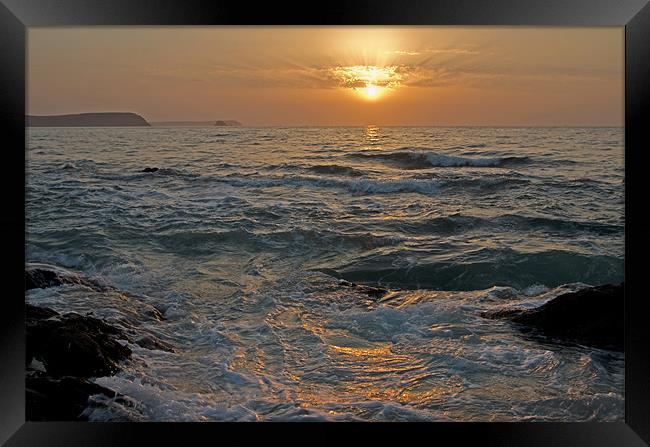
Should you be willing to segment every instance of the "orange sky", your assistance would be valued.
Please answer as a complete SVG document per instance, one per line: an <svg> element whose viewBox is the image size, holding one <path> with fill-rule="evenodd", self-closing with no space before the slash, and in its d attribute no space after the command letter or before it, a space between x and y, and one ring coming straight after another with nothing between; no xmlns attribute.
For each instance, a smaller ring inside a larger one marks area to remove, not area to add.
<svg viewBox="0 0 650 447"><path fill-rule="evenodd" d="M247 125L556 125L577 126L622 125L624 109L624 29L620 27L581 28L479 27L77 27L73 28L30 28L28 32L28 113L37 115L102 111L128 111L141 114L150 121L237 119Z"/></svg>

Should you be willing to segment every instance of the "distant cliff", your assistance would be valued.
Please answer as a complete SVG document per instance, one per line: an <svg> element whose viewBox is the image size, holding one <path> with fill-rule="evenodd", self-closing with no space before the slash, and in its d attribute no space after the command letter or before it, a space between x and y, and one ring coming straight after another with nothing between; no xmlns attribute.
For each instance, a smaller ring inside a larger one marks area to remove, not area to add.
<svg viewBox="0 0 650 447"><path fill-rule="evenodd" d="M62 115L38 116L26 116L26 127L116 127L151 126L143 117L134 113L120 112L108 112L106 113L89 113Z"/></svg>
<svg viewBox="0 0 650 447"><path fill-rule="evenodd" d="M243 125L239 122L234 120L217 120L214 125L217 126L241 126Z"/></svg>

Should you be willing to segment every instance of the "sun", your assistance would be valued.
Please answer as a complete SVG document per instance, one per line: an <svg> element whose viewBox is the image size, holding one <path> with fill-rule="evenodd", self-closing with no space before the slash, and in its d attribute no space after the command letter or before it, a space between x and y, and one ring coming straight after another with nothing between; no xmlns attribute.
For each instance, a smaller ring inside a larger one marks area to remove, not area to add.
<svg viewBox="0 0 650 447"><path fill-rule="evenodd" d="M368 98L373 99L377 97L379 93L378 87L377 86L372 84L368 84L363 91L363 92Z"/></svg>
<svg viewBox="0 0 650 447"><path fill-rule="evenodd" d="M329 75L337 81L338 85L342 88L350 89L365 100L375 100L381 98L386 94L394 91L402 85L403 77L400 66L350 65L352 66L337 66L330 69Z"/></svg>

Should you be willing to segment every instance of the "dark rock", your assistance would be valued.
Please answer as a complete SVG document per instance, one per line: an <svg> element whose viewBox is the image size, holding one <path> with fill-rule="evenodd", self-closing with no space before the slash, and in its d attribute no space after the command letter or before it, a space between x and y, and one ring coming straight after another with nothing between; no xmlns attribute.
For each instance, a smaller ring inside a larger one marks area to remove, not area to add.
<svg viewBox="0 0 650 447"><path fill-rule="evenodd" d="M44 288L53 286L57 286L63 284L62 279L57 276L54 272L50 271L37 269L31 270L25 270L25 290L28 290L36 288Z"/></svg>
<svg viewBox="0 0 650 447"><path fill-rule="evenodd" d="M43 307L34 306L26 304L25 308L26 312L26 320L42 320L50 318L54 316L58 316L59 313L51 309Z"/></svg>
<svg viewBox="0 0 650 447"><path fill-rule="evenodd" d="M624 284L592 287L562 294L539 307L532 309L516 309L492 311L481 314L487 318L500 318L507 319L517 324L522 331L535 335L540 335L557 339L569 341L592 347L619 351L623 351L624 327Z"/></svg>
<svg viewBox="0 0 650 447"><path fill-rule="evenodd" d="M114 391L91 382L85 378L69 377L54 378L48 377L28 376L25 383L26 393L26 421L81 420L87 420L83 413L88 406L90 395L103 394L110 398L118 396Z"/></svg>
<svg viewBox="0 0 650 447"><path fill-rule="evenodd" d="M238 127L242 125L241 123L235 120L217 120L214 125L217 126L231 126Z"/></svg>
<svg viewBox="0 0 650 447"><path fill-rule="evenodd" d="M160 312L160 310L153 306L149 306L144 312L145 316L149 317L157 321L161 321L165 320L165 319L164 315Z"/></svg>
<svg viewBox="0 0 650 447"><path fill-rule="evenodd" d="M102 394L116 401L128 403L112 390L91 382L87 378L114 374L118 369L117 363L128 358L131 353L129 348L121 344L116 340L126 338L121 330L93 317L79 315L75 313L61 314L51 309L26 304L26 361L27 365L26 388L26 419L30 421L57 420L87 420L84 411L88 406L90 396Z"/></svg>
<svg viewBox="0 0 650 447"><path fill-rule="evenodd" d="M389 290L384 288L364 285L357 284L349 282L344 280L340 280L339 283L340 286L352 289L355 291L368 295L369 297L378 299L384 296L389 293Z"/></svg>
<svg viewBox="0 0 650 447"><path fill-rule="evenodd" d="M26 360L29 365L33 358L43 363L48 375L59 376L97 377L114 374L119 369L117 363L128 358L131 353L130 349L116 340L126 338L121 330L95 318L72 313L61 315L50 309L26 305Z"/></svg>
<svg viewBox="0 0 650 447"><path fill-rule="evenodd" d="M134 343L138 345L143 348L151 350L159 350L169 352L175 352L172 346L152 336L145 335L134 340Z"/></svg>
<svg viewBox="0 0 650 447"><path fill-rule="evenodd" d="M147 173L151 173L155 172L159 170L159 168L155 167L146 167L140 172Z"/></svg>
<svg viewBox="0 0 650 447"><path fill-rule="evenodd" d="M87 286L99 291L106 290L106 286L82 277L75 273L69 271L62 268L46 264L34 263L26 266L25 273L25 290L39 288L43 288L59 286L65 284L75 284Z"/></svg>

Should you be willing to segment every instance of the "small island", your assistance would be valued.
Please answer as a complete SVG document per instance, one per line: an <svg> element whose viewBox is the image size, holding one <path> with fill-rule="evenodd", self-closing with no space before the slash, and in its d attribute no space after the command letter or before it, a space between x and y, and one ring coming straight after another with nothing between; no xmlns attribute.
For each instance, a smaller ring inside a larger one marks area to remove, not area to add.
<svg viewBox="0 0 650 447"><path fill-rule="evenodd" d="M103 112L99 113L88 113L61 115L37 116L26 116L26 127L149 127L150 125L143 117L137 114L128 112Z"/></svg>
<svg viewBox="0 0 650 447"><path fill-rule="evenodd" d="M243 125L239 122L235 120L217 120L214 125L217 126L230 126L239 127Z"/></svg>

